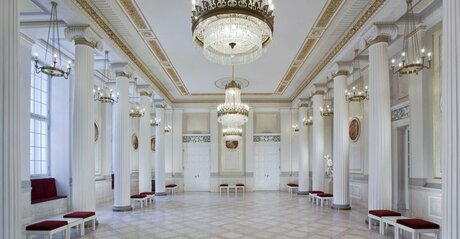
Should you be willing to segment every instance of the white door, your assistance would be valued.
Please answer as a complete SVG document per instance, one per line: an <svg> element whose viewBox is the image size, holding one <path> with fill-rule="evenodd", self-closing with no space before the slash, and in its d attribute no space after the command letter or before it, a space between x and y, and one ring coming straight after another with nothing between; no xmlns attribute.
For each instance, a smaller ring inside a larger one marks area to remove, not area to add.
<svg viewBox="0 0 460 239"><path fill-rule="evenodd" d="M184 157L184 191L210 191L210 143L183 143Z"/></svg>
<svg viewBox="0 0 460 239"><path fill-rule="evenodd" d="M279 175L280 157L279 148L280 146L279 142L262 142L258 143L254 143L254 168L255 190L279 190Z"/></svg>

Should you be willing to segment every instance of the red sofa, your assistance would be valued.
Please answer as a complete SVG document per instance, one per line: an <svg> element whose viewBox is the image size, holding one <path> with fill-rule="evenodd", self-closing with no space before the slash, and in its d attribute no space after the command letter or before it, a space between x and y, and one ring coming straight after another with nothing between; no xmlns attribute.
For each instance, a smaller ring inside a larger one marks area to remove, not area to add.
<svg viewBox="0 0 460 239"><path fill-rule="evenodd" d="M66 196L58 196L57 194L56 183L54 178L45 178L41 179L32 179L31 182L32 191L31 192L31 203L34 204L49 201L58 199L62 198L66 198Z"/></svg>

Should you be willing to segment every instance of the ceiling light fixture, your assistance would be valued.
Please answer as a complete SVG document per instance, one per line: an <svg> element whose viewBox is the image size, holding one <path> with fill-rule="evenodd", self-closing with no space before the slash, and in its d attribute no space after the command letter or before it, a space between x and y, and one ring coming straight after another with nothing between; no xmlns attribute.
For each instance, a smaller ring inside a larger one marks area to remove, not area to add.
<svg viewBox="0 0 460 239"><path fill-rule="evenodd" d="M321 116L326 117L332 116L334 114L333 109L330 105L326 105L326 107L322 108L324 107L320 107L320 112Z"/></svg>
<svg viewBox="0 0 460 239"><path fill-rule="evenodd" d="M314 117L310 116L307 118L303 118L303 120L302 120L304 125L307 126L312 126L313 124L313 118Z"/></svg>
<svg viewBox="0 0 460 239"><path fill-rule="evenodd" d="M142 108L141 110L140 106L136 103L132 104L132 106L130 110L129 116L133 118L139 118L144 116L145 111L146 110Z"/></svg>
<svg viewBox="0 0 460 239"><path fill-rule="evenodd" d="M119 92L114 92L113 89L107 86L102 86L104 87L99 87L95 89L93 89L94 99L95 101L99 101L102 103L109 103L113 104L114 102L117 103L119 98ZM103 76L107 81L111 81L109 74L109 52L105 50L104 67L104 71Z"/></svg>
<svg viewBox="0 0 460 239"><path fill-rule="evenodd" d="M65 70L62 67L61 52L60 48L59 23L57 13L57 3L51 0L51 12L50 16L48 32L46 44L45 55L45 62L43 66L39 66L38 53L35 53L35 59L34 57L35 64L35 68L36 74L43 73L51 77L62 77L68 79L71 72L71 66L72 62L69 60ZM46 64L48 55L48 53L53 60L53 64L51 65ZM48 51L50 47L50 53Z"/></svg>
<svg viewBox="0 0 460 239"><path fill-rule="evenodd" d="M347 90L345 90L345 97L346 101L351 102L360 102L364 100L368 100L369 99L368 90L368 86L360 87L362 89L357 89L357 87L353 86L351 91ZM359 58L359 50L355 48L355 56L352 63L353 67L353 82L355 83L361 80L363 80L362 76L362 72L360 67Z"/></svg>
<svg viewBox="0 0 460 239"><path fill-rule="evenodd" d="M248 121L249 107L248 105L241 103L241 86L234 79L234 66L232 66L232 78L231 82L226 85L225 90L225 103L218 106L217 109L218 122L225 126L230 126L239 127L243 125Z"/></svg>
<svg viewBox="0 0 460 239"><path fill-rule="evenodd" d="M233 65L246 64L257 60L263 53L272 40L274 23L274 6L271 0L192 0L192 33L194 41L198 46L202 47L204 56L209 60L216 63L226 65Z"/></svg>
<svg viewBox="0 0 460 239"><path fill-rule="evenodd" d="M426 53L425 48L421 48L418 37L416 33L415 17L413 9L412 0L406 0L407 5L405 31L404 35L403 48L401 55L401 60L398 64L398 69L394 71L396 60L394 59L391 60L392 65L394 74L399 73L399 75L416 74L424 69L431 69L431 52Z"/></svg>

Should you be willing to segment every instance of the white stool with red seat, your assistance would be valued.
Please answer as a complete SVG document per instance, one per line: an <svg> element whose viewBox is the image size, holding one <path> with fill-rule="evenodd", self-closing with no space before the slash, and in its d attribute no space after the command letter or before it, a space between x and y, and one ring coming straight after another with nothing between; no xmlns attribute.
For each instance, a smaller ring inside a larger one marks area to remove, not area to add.
<svg viewBox="0 0 460 239"><path fill-rule="evenodd" d="M313 191L308 191L309 198L309 202L310 201L314 203L316 203L316 194L321 193L325 193L322 191L315 190Z"/></svg>
<svg viewBox="0 0 460 239"><path fill-rule="evenodd" d="M368 216L369 230L371 230L372 222L372 220L375 220L379 222L379 233L381 234L385 233L383 231L384 229L382 219L384 217L400 217L401 215L401 213L395 211L387 210L369 210L368 212Z"/></svg>
<svg viewBox="0 0 460 239"><path fill-rule="evenodd" d="M154 202L155 194L152 192L143 192L139 194L142 195L146 195L146 202L148 203L152 203Z"/></svg>
<svg viewBox="0 0 460 239"><path fill-rule="evenodd" d="M294 193L294 191L298 191L298 184L294 183L289 183L287 184L288 192L291 196L292 193Z"/></svg>
<svg viewBox="0 0 460 239"><path fill-rule="evenodd" d="M73 219L78 218L83 220L83 227L79 229L82 231L80 233L84 235L85 232L84 225L87 222L91 222L93 231L97 230L96 229L96 216L95 212L91 211L77 211L70 213L63 216L64 220L67 219Z"/></svg>
<svg viewBox="0 0 460 239"><path fill-rule="evenodd" d="M170 191L172 196L173 194L174 196L174 194L177 188L177 185L175 184L169 184L165 186L166 191Z"/></svg>
<svg viewBox="0 0 460 239"><path fill-rule="evenodd" d="M26 238L29 239L31 235L45 235L50 239L54 236L52 235L62 232L64 232L64 237L65 239L69 239L70 237L68 222L64 220L47 220L43 221L26 226L25 230L26 232Z"/></svg>
<svg viewBox="0 0 460 239"><path fill-rule="evenodd" d="M425 220L419 219L398 219L396 222L395 239L399 239L399 235L401 231L406 231L411 233L413 239L419 239L421 235L422 234L431 233L435 235L435 239L437 239L439 233L440 227L438 224L430 222Z"/></svg>
<svg viewBox="0 0 460 239"><path fill-rule="evenodd" d="M143 207L145 202L146 205L147 203L147 195L132 195L131 198L131 203L133 208L135 208L137 202L138 203L139 203L141 210Z"/></svg>
<svg viewBox="0 0 460 239"><path fill-rule="evenodd" d="M329 202L329 204L330 206L333 198L333 194L323 193L318 193L314 195L315 201L316 199L316 204L320 204L321 207L323 207L325 203L325 202Z"/></svg>

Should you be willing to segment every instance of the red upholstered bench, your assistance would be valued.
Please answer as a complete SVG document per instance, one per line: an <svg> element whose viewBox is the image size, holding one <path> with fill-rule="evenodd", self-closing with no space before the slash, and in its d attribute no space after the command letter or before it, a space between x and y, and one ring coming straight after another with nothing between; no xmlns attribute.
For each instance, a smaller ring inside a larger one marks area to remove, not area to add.
<svg viewBox="0 0 460 239"><path fill-rule="evenodd" d="M26 226L25 230L26 232L26 238L29 239L31 235L47 235L48 238L52 238L53 235L60 232L64 232L64 238L68 239L70 237L68 228L67 224L68 225L67 221L51 220L47 220L43 221Z"/></svg>
<svg viewBox="0 0 460 239"><path fill-rule="evenodd" d="M387 210L369 210L368 212L369 230L371 230L372 222L372 220L375 220L379 222L379 231L382 235L383 234L383 230L382 217L386 217L401 216L401 213L395 211Z"/></svg>
<svg viewBox="0 0 460 239"><path fill-rule="evenodd" d="M154 198L155 196L154 192L141 192L140 195L146 195L147 200L148 204L149 202L152 203L154 202Z"/></svg>
<svg viewBox="0 0 460 239"><path fill-rule="evenodd" d="M318 204L319 202L322 208L324 206L324 202L329 202L330 205L331 203L333 198L333 194L325 193L318 193L313 196L316 198L316 203Z"/></svg>
<svg viewBox="0 0 460 239"><path fill-rule="evenodd" d="M435 238L437 239L439 233L440 227L438 224L434 223L421 219L401 219L397 220L395 236L396 239L399 239L400 230L403 230L411 233L412 234L412 238L420 238L420 235L426 233L431 233L435 234Z"/></svg>
<svg viewBox="0 0 460 239"><path fill-rule="evenodd" d="M296 189L298 192L298 184L294 183L288 183L287 186L289 194L292 194Z"/></svg>
<svg viewBox="0 0 460 239"><path fill-rule="evenodd" d="M54 178L43 178L41 179L32 179L31 182L31 188L32 186L31 195L31 203L34 204L63 198L66 198L66 196L58 196L57 194L56 183Z"/></svg>
<svg viewBox="0 0 460 239"><path fill-rule="evenodd" d="M78 218L83 219L83 223L90 222L92 223L92 227L93 231L96 230L96 216L95 212L91 211L77 211L67 214L64 215L63 218ZM84 229L84 225L81 229L81 234L83 234L85 233Z"/></svg>
<svg viewBox="0 0 460 239"><path fill-rule="evenodd" d="M308 191L309 199L309 201L315 202L316 200L315 195L319 193L324 193L323 191L313 190L312 191Z"/></svg>
<svg viewBox="0 0 460 239"><path fill-rule="evenodd" d="M134 208L137 201L140 205L140 208L143 208L144 202L146 205L147 201L147 195L143 195L137 194L139 195L132 195L131 198L131 204L133 205L130 205Z"/></svg>

